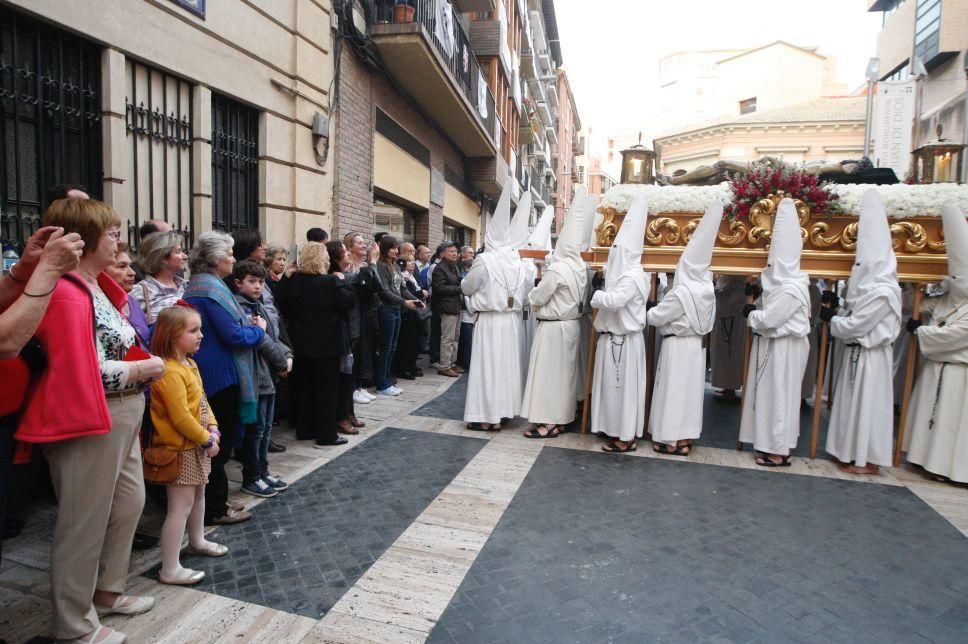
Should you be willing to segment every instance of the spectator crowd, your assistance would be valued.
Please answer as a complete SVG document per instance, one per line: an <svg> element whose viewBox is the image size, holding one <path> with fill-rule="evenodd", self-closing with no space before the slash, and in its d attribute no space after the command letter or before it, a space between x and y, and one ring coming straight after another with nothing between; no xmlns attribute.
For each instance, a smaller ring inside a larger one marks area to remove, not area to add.
<svg viewBox="0 0 968 644"><path fill-rule="evenodd" d="M269 453L286 450L270 436L283 417L302 439L323 450L346 442L364 426L354 407L403 393L397 382L424 376L417 357L428 352L431 364L442 376L457 377L469 366L474 317L459 287L473 260L475 250L446 241L435 250L380 233L371 237L355 231L333 241L323 229L313 228L293 257L285 247L266 244L258 229L202 232L188 250L185 236L160 220L149 220L140 227L137 249L121 242L123 218L109 206L89 197L83 185L63 185L52 188L41 227L27 241L17 263L0 278L0 517L2 526L13 464L45 462L58 504L50 571L55 638L86 642L124 642L124 635L99 623L99 616L143 613L153 608L153 598L124 595L131 551L136 538L152 541L136 532L147 494L168 509L160 537L162 584L191 585L203 580L205 573L181 566L180 555L186 531L191 555L226 556L228 547L205 539L204 526L239 524L252 516L230 498L226 465L233 456L242 463L242 492L265 499L285 492L289 485L271 469Z"/></svg>

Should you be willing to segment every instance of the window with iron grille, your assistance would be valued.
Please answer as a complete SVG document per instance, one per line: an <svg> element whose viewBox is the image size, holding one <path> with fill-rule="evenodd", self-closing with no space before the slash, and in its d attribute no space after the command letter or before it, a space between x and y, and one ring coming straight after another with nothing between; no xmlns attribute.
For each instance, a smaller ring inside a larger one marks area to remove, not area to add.
<svg viewBox="0 0 968 644"><path fill-rule="evenodd" d="M213 229L231 233L238 229L259 227L258 206L258 132L259 112L230 98L212 93L212 171Z"/></svg>
<svg viewBox="0 0 968 644"><path fill-rule="evenodd" d="M752 113L756 112L757 105L757 101L756 97L751 98L740 101L739 106L741 115Z"/></svg>
<svg viewBox="0 0 968 644"><path fill-rule="evenodd" d="M183 238L183 248L190 249L193 239L193 227L192 98L193 86L187 81L129 59L126 63L126 75L128 82L125 117L127 134L131 148L132 203L125 213L128 217L127 241L135 247L140 241L140 226L149 219L166 220Z"/></svg>
<svg viewBox="0 0 968 644"><path fill-rule="evenodd" d="M94 197L100 197L102 189L100 90L100 50L94 45L67 33L0 7L0 139L3 149L0 159L0 243L22 248L23 243L40 225L47 189L61 183L83 183Z"/></svg>

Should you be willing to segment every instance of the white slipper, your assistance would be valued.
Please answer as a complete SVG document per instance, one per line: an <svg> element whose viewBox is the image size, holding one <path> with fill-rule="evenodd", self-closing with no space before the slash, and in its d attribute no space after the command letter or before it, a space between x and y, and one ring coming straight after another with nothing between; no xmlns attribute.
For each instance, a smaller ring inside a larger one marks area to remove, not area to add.
<svg viewBox="0 0 968 644"><path fill-rule="evenodd" d="M111 608L94 605L98 616L105 616L113 614L132 615L142 614L152 609L154 605L154 598L149 596L134 596L120 595Z"/></svg>
<svg viewBox="0 0 968 644"><path fill-rule="evenodd" d="M66 640L67 644L123 644L126 640L126 636L120 632L103 625L99 625L97 629L84 638L78 638L70 640ZM109 631L109 634L99 639L99 637L104 631Z"/></svg>

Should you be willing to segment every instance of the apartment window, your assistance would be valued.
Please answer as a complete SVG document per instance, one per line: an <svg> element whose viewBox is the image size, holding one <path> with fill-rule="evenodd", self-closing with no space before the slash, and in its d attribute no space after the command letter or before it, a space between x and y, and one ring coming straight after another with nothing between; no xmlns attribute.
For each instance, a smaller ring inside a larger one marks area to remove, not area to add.
<svg viewBox="0 0 968 644"><path fill-rule="evenodd" d="M579 166L578 171L578 175L577 182L580 184L584 184L585 168L584 166Z"/></svg>
<svg viewBox="0 0 968 644"><path fill-rule="evenodd" d="M414 224L415 216L413 212L401 206L390 202L377 199L374 203L374 217L373 232L387 232L401 242L414 240L415 228Z"/></svg>
<svg viewBox="0 0 968 644"><path fill-rule="evenodd" d="M0 246L13 245L19 249L40 225L46 190L57 183L71 181L84 183L95 197L100 197L102 184L101 131L100 50L93 44L0 7L0 141L4 142L0 155Z"/></svg>
<svg viewBox="0 0 968 644"><path fill-rule="evenodd" d="M753 113L756 111L757 105L757 100L756 96L751 98L740 101L739 105L740 109L740 114L743 115Z"/></svg>
<svg viewBox="0 0 968 644"><path fill-rule="evenodd" d="M213 229L231 233L238 229L259 227L258 210L258 130L259 112L227 97L212 93L212 171Z"/></svg>
<svg viewBox="0 0 968 644"><path fill-rule="evenodd" d="M182 248L190 249L193 239L193 205L192 201L193 161L191 140L192 124L192 85L187 81L129 59L126 63L126 76L128 84L125 114L126 131L131 149L131 180L133 202L128 218L127 241L135 248L140 241L140 226L146 219L161 219L170 223L174 231L182 235Z"/></svg>
<svg viewBox="0 0 968 644"><path fill-rule="evenodd" d="M446 220L443 223L443 230L444 240L455 242L460 247L467 245L471 237L471 233L467 228Z"/></svg>
<svg viewBox="0 0 968 644"><path fill-rule="evenodd" d="M918 0L915 25L915 44L914 53L926 64L939 53L941 18L941 0Z"/></svg>

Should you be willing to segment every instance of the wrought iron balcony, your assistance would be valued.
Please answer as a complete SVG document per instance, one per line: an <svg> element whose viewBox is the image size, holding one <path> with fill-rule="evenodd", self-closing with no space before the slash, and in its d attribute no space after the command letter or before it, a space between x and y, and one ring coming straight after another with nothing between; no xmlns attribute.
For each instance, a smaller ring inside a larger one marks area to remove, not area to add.
<svg viewBox="0 0 968 644"><path fill-rule="evenodd" d="M370 27L370 36L388 72L409 96L413 98L427 116L439 126L468 157L492 157L498 152L495 137L496 112L494 99L485 81L467 36L454 13L448 13L432 0L364 0Z"/></svg>

